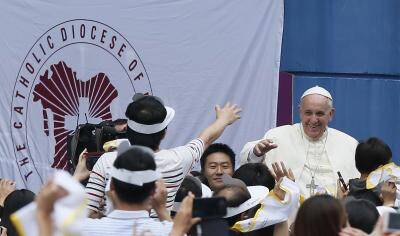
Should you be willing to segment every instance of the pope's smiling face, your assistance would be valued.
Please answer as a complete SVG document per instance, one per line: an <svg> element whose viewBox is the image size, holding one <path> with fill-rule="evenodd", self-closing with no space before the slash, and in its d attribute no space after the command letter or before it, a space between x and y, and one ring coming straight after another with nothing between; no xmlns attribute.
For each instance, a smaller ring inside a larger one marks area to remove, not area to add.
<svg viewBox="0 0 400 236"><path fill-rule="evenodd" d="M335 110L332 108L332 104L330 100L326 97L318 94L312 94L304 97L301 102L300 107L300 117L303 128L306 135L311 139L315 140L321 137L326 129L328 124L332 119Z"/></svg>

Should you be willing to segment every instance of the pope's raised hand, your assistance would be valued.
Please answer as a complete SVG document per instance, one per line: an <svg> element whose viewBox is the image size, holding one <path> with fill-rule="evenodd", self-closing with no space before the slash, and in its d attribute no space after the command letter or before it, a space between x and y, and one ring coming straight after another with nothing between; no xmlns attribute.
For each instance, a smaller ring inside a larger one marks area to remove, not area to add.
<svg viewBox="0 0 400 236"><path fill-rule="evenodd" d="M257 156L259 157L263 155L269 151L273 149L278 147L272 140L268 139L263 139L257 143L253 149L253 153Z"/></svg>

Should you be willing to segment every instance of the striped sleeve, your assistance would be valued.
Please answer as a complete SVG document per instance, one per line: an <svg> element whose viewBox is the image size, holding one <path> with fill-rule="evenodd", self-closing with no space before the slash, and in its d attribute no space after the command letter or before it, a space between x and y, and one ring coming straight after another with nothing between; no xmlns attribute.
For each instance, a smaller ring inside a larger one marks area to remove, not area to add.
<svg viewBox="0 0 400 236"><path fill-rule="evenodd" d="M164 171L162 173L163 179L168 192L166 202L166 206L168 210L171 210L175 197L176 194L184 178L183 169L182 167L178 167L178 168L170 170Z"/></svg>
<svg viewBox="0 0 400 236"><path fill-rule="evenodd" d="M88 201L88 205L87 208L89 209L97 212L99 209L101 200L104 199L105 195L106 179L104 166L101 161L100 158L99 160L95 165L91 173L85 190L87 194Z"/></svg>
<svg viewBox="0 0 400 236"><path fill-rule="evenodd" d="M196 163L198 163L204 151L204 143L202 139L198 138L196 138L181 148L184 148L180 154L182 159L182 164L184 175L185 176L191 171Z"/></svg>

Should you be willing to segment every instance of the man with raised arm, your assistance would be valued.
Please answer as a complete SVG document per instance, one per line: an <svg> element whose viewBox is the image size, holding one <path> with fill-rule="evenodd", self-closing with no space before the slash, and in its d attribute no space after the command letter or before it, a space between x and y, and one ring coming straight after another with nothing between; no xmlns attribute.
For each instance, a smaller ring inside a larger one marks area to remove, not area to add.
<svg viewBox="0 0 400 236"><path fill-rule="evenodd" d="M126 115L128 119L128 137L131 144L145 146L151 148L155 153L155 160L157 167L157 171L161 173L168 191L168 196L166 204L168 210L171 210L176 193L185 177L199 160L204 150L220 136L226 127L240 118L239 114L241 109L236 106L228 103L222 108L217 105L215 109L217 119L201 132L198 137L187 143L186 145L170 149L160 149L160 143L165 136L168 124L173 118L175 113L173 109L164 105L163 101L159 98L155 96L148 96L141 94L137 94L133 97L133 101L127 106ZM88 207L92 216L100 210L100 204L105 195L107 182L110 177L110 169L116 157L116 152L110 152L101 156L93 168L86 189L89 199Z"/></svg>
<svg viewBox="0 0 400 236"><path fill-rule="evenodd" d="M327 193L332 195L336 195L337 189L338 171L340 171L345 180L358 176L354 158L357 141L349 135L327 126L332 119L335 111L331 94L322 87L315 86L305 91L302 96L299 107L301 123L282 126L269 130L261 140L250 142L246 144L240 154L241 164L249 162L264 162L269 166L274 162L283 161L287 166L293 170L296 181L299 185L302 193L305 197L319 193Z"/></svg>

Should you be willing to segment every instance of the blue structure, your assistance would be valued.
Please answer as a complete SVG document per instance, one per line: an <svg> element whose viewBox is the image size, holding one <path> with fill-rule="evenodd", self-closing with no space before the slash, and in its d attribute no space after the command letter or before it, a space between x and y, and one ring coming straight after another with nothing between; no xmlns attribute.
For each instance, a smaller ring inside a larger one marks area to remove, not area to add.
<svg viewBox="0 0 400 236"><path fill-rule="evenodd" d="M303 1L285 0L285 18L281 65L281 71L289 72L295 75L293 89L294 121L298 121L297 105L301 94L306 88L319 84L329 89L334 97L334 106L338 109L331 126L342 130L358 139L365 139L371 136L376 136L384 140L392 148L394 159L400 164L400 19L398 15L400 8L400 1L394 0L366 0L362 1L346 0L329 1L325 0L307 0Z"/></svg>

